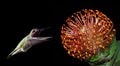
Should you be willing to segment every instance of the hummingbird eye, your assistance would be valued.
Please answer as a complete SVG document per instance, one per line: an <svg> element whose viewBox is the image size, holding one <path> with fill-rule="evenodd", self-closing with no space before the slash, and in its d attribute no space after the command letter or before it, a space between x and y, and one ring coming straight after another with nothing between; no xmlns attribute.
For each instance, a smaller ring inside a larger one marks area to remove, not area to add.
<svg viewBox="0 0 120 66"><path fill-rule="evenodd" d="M36 29L32 29L32 31L30 32L35 33L39 31L40 30Z"/></svg>
<svg viewBox="0 0 120 66"><path fill-rule="evenodd" d="M33 30L32 33L33 31L33 33L37 31Z"/></svg>

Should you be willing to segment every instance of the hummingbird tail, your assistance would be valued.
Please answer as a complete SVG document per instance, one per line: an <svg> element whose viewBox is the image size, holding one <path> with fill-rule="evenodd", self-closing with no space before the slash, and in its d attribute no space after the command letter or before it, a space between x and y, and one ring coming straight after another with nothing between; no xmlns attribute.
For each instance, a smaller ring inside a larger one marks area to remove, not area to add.
<svg viewBox="0 0 120 66"><path fill-rule="evenodd" d="M11 58L12 55L13 57L13 50L7 57L7 59Z"/></svg>
<svg viewBox="0 0 120 66"><path fill-rule="evenodd" d="M7 58L8 59L12 56L10 55L8 55Z"/></svg>
<svg viewBox="0 0 120 66"><path fill-rule="evenodd" d="M8 59L12 56L22 51L18 50L14 50L7 56L7 60Z"/></svg>

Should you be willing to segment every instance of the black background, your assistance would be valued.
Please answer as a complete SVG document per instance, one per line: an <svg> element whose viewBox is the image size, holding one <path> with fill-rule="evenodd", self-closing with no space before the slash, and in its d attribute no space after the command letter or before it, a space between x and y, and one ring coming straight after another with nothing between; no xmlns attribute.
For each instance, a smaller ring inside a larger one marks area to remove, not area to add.
<svg viewBox="0 0 120 66"><path fill-rule="evenodd" d="M112 20L117 31L117 40L120 39L120 16L119 3L112 1L95 1L91 0L87 1L88 0L78 1L73 1L67 0L69 1L44 1L34 2L30 1L26 2L22 1L17 1L3 2L1 8L1 27L1 34L0 53L0 66L5 65L22 65L27 64L42 65L50 64L48 65L59 64L78 64L82 66L90 66L87 63L74 58L68 55L66 51L64 49L61 43L60 34L61 27L64 22L65 24L65 20L75 12L79 11L82 9L92 9L96 10L96 9L104 13L105 14ZM20 53L14 56L9 59L6 59L7 55L16 47L19 41L29 33L32 28L44 28L47 27L52 27L48 30L43 31L42 35L45 36L53 36L53 39L47 42L37 45L34 46L29 50L25 53Z"/></svg>

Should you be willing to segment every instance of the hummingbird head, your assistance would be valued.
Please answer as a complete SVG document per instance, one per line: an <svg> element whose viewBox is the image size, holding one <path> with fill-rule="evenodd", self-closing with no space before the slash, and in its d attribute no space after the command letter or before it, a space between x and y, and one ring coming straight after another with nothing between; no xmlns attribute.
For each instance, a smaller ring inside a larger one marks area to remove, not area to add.
<svg viewBox="0 0 120 66"><path fill-rule="evenodd" d="M31 36L34 37L38 36L40 32L40 30L36 28L33 28L30 33Z"/></svg>
<svg viewBox="0 0 120 66"><path fill-rule="evenodd" d="M35 28L33 28L30 33L31 37L36 37L40 35L42 31L49 28L50 27L41 29Z"/></svg>

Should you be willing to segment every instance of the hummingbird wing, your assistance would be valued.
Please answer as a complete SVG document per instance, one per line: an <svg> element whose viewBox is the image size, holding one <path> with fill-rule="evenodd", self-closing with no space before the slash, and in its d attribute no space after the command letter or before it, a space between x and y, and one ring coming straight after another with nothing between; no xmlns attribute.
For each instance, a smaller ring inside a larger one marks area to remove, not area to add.
<svg viewBox="0 0 120 66"><path fill-rule="evenodd" d="M30 39L35 40L47 40L53 37L33 37Z"/></svg>
<svg viewBox="0 0 120 66"><path fill-rule="evenodd" d="M47 40L53 37L32 37L30 40L31 44L33 45L47 41L49 41Z"/></svg>

